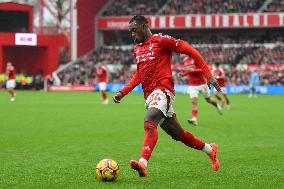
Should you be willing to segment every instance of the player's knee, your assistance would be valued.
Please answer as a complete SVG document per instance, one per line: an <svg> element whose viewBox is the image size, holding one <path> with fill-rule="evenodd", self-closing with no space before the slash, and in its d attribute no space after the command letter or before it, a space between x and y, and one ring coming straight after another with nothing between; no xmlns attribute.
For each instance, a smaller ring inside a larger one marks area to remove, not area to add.
<svg viewBox="0 0 284 189"><path fill-rule="evenodd" d="M155 134L157 135L157 124L151 121L144 121L144 129L145 133L149 134L151 136Z"/></svg>
<svg viewBox="0 0 284 189"><path fill-rule="evenodd" d="M163 114L157 111L151 111L153 112L148 112L146 116L144 117L144 121L149 121L153 122L157 124L160 122L163 117Z"/></svg>

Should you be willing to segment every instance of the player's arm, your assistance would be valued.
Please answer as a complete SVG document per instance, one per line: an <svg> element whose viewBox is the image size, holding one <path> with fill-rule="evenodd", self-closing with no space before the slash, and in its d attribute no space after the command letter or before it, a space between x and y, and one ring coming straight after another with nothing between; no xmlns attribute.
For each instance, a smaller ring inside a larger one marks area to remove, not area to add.
<svg viewBox="0 0 284 189"><path fill-rule="evenodd" d="M215 78L212 75L209 67L206 63L202 57L199 52L190 45L187 43L183 41L179 42L181 43L179 48L177 48L175 52L184 54L189 56L193 58L197 67L199 67L202 71L202 72L207 79L207 83L209 87L209 89L211 84L215 87L217 91L221 92L221 89Z"/></svg>
<svg viewBox="0 0 284 189"><path fill-rule="evenodd" d="M195 73L202 73L204 71L202 69L198 68L192 68L192 70L189 70Z"/></svg>
<svg viewBox="0 0 284 189"><path fill-rule="evenodd" d="M184 71L178 74L179 77L184 77L189 75L189 71L187 70Z"/></svg>
<svg viewBox="0 0 284 189"><path fill-rule="evenodd" d="M162 51L168 52L175 51L173 52L184 54L189 56L193 58L195 62L196 65L201 69L202 69L202 73L204 74L207 79L207 82L209 89L211 84L215 87L217 91L221 92L221 89L216 80L212 75L209 67L204 60L198 51L191 46L187 43L185 41L176 39L172 37L165 35L167 36L163 36L161 41L160 44L162 48Z"/></svg>
<svg viewBox="0 0 284 189"><path fill-rule="evenodd" d="M138 85L140 84L140 78L138 72L136 72L132 77L132 78L127 85L124 86L122 90L117 93L113 96L113 99L115 103L120 103L121 99L125 96L131 91Z"/></svg>

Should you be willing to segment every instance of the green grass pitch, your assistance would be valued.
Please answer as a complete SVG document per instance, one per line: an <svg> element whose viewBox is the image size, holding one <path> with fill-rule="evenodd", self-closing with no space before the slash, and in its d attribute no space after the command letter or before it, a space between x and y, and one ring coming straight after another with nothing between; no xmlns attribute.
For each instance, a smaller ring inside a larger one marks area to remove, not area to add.
<svg viewBox="0 0 284 189"><path fill-rule="evenodd" d="M145 113L144 102L142 94L131 94L126 97L121 104L101 105L100 93L74 93L17 92L17 101L10 102L7 92L0 92L0 188L83 188L122 188L173 188L177 189L196 188L284 188L284 95L260 95L253 100L244 95L230 95L232 106L231 110L225 111L223 116L218 115L215 109L200 98L199 113L199 127L193 127L186 123L191 111L189 97L184 94L178 94L175 103L175 110L179 120L183 127L207 142L216 142L219 146L219 157L221 164L219 171L214 174L208 157L202 152L187 148L181 143L174 141L159 128L159 140L150 160L148 170L149 176L145 178L139 178L135 171L130 169L129 160L139 158L144 133L143 128L143 118ZM120 166L121 174L115 182L109 183L100 182L96 179L95 170L96 164L103 158L111 158L117 161Z"/></svg>

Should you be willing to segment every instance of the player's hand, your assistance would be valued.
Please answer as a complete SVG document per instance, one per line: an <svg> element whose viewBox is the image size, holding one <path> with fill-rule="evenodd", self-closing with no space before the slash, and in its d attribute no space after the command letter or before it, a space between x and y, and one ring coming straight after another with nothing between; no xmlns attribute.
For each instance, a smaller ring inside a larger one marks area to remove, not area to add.
<svg viewBox="0 0 284 189"><path fill-rule="evenodd" d="M114 102L116 103L120 103L120 102L123 97L123 95L119 92L117 93L112 97Z"/></svg>
<svg viewBox="0 0 284 189"><path fill-rule="evenodd" d="M218 92L222 92L220 87L217 81L214 77L209 77L211 78L207 78L207 84L210 90L211 88L211 83L213 85Z"/></svg>

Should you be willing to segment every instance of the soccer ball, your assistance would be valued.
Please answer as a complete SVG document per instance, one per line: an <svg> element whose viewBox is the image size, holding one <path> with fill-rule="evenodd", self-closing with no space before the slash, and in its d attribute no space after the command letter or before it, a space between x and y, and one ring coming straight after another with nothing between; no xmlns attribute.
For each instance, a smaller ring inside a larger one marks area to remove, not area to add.
<svg viewBox="0 0 284 189"><path fill-rule="evenodd" d="M96 169L96 174L98 179L102 181L107 182L116 180L120 173L119 166L116 161L115 161L111 159L103 159L97 164Z"/></svg>

